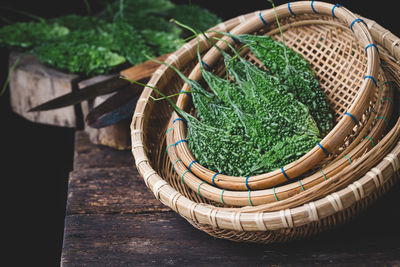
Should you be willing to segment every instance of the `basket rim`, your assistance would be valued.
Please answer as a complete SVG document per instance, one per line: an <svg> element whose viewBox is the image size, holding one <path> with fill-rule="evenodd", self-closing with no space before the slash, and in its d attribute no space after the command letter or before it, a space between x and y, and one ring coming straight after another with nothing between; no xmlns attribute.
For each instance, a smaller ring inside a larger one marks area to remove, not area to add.
<svg viewBox="0 0 400 267"><path fill-rule="evenodd" d="M355 125L355 120L358 121L367 108L369 100L375 90L376 86L372 79L365 79L361 85L356 97L347 112L350 116L344 116L324 138L309 151L298 159L270 172L249 176L232 176L224 174L218 174L220 185L223 189L240 190L245 190L249 188L254 190L270 188L294 179L315 166L329 154L337 149L342 143L345 138L352 130ZM315 10L321 15L333 15L332 10L335 10L334 16L349 26L353 31L360 43L357 45L363 48L372 43L374 43L367 27L361 23L354 23L358 18L350 11L345 8L322 2L314 2L312 9L309 1L302 1L298 2L292 2L289 6L284 4L276 7L276 11L279 18L294 16L293 13L298 14L315 14ZM186 143L182 143L178 148L178 154L187 167L190 163L192 172L207 182L211 182L214 176L217 172L209 169L197 162ZM246 22L239 25L230 31L231 34L237 34L251 32L265 26L265 22L274 19L274 10L271 9L260 12L257 16ZM367 69L364 77L378 77L379 59L376 49L366 49L367 61ZM216 62L216 58L220 55L216 48L212 47L202 59L208 66L212 66ZM181 121L177 121L175 128L174 126L175 142L185 139L184 132L185 124ZM188 77L197 81L201 76L199 62L193 69ZM188 97L186 94L182 94L178 97L177 104L178 107L183 108ZM216 44L223 50L227 48L226 44L221 41ZM235 41L226 35L223 39L231 44ZM180 91L187 91L189 86L185 84ZM174 119L178 118L176 113Z"/></svg>
<svg viewBox="0 0 400 267"><path fill-rule="evenodd" d="M229 215L221 218L221 212L216 211L214 207L194 202L185 197L179 192L172 188L152 167L146 153L143 137L143 128L145 124L145 116L147 104L152 88L146 87L139 100L132 118L131 128L132 146L132 153L135 159L136 166L145 183L158 199L184 217L206 225L215 225L217 221L222 220L217 226L222 229L237 230L243 230L247 228L245 223L251 222L254 228L250 229L261 231L286 228L290 225L287 220L294 215L291 211L273 212L269 215L279 220L273 224L266 224L266 212L259 212L249 218L247 214L251 215L251 213L241 213L247 216L241 218L240 213L225 211L223 213ZM363 177L357 181L360 185L353 183L353 188L348 187L340 191L339 197L344 193L354 196L350 198L352 205L358 201L354 189L359 190L357 195L362 196L362 192L363 184L361 179L384 182L387 177L398 171L399 167L399 161L395 151L400 147L399 143L390 153L389 159L381 161L376 168L383 171L370 174ZM400 39L392 34L375 22L371 20L365 19L369 28L372 30L376 41L385 48L391 49L392 54L396 59L400 59L400 48L392 44L397 43ZM309 202L302 206L294 208L295 211L301 210L310 216L302 223L306 224L312 222L316 219L322 219L319 215L319 206L314 202ZM171 55L167 61L173 65L177 53L193 52L195 51L189 47L184 47ZM156 85L162 78L160 71L156 71L149 83L151 85ZM246 16L243 15L229 21L231 23L237 23L241 20L246 20ZM220 30L227 29L225 23L222 23L214 28ZM323 214L327 217L336 213L334 208ZM387 176L382 175L384 169L391 165L388 172L386 172ZM336 203L338 208L337 197L332 197ZM162 66L158 69L162 71L166 66ZM385 30L386 34L380 34ZM327 203L334 203L328 200ZM258 12L253 13L257 16ZM253 14L249 13L247 17ZM368 193L372 194L374 190ZM298 226L296 223L292 226ZM364 193L364 197L368 196Z"/></svg>

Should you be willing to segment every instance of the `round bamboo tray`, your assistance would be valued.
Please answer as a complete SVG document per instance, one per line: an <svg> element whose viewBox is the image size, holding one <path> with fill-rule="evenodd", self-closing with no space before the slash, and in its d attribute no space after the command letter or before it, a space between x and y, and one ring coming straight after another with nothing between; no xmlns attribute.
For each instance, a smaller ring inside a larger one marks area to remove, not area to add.
<svg viewBox="0 0 400 267"><path fill-rule="evenodd" d="M340 6L319 2L314 2L312 7L308 2L294 2L289 5L282 5L275 8L282 27L286 45L294 49L308 59L319 80L334 114L335 126L314 148L297 160L271 172L250 176L241 177L229 176L201 165L190 151L188 143L179 141L186 140L186 124L181 120L177 120L174 126L174 142L178 144L176 149L180 159L196 176L209 183L213 183L222 189L237 190L253 190L269 188L293 180L297 178L335 154L339 148L343 146L354 133L361 130L359 122L372 105L370 101L377 88L379 58L368 29L356 16L346 9ZM254 33L270 35L279 40L280 35L275 22L275 15L273 10L267 10L260 13L247 22L240 25L229 31L233 34ZM219 51L213 47L206 53L202 59L208 67L218 69L222 60ZM185 110L189 110L191 106L190 96L182 93L177 100L177 106ZM201 80L200 64L196 64L189 76L192 80ZM227 49L227 45L222 40L216 44L223 49ZM234 39L228 36L224 40L234 44ZM244 56L256 62L256 60L250 53ZM189 91L186 83L180 91Z"/></svg>
<svg viewBox="0 0 400 267"><path fill-rule="evenodd" d="M182 188L176 185L176 175L171 175L172 165L167 155L165 134L172 111L166 103L158 102L156 106L149 96L154 92L148 87L143 92L136 108L131 124L132 150L137 168L146 183L157 199L174 210L197 228L215 237L238 241L246 241L267 243L282 242L302 238L325 231L347 222L364 210L390 188L398 178L400 147L399 141L400 129L400 121L396 113L394 119L395 123L380 141L366 153L334 175L309 189L277 202L273 202L260 205L242 207L232 206L222 206L200 197L198 193L186 186ZM385 71L388 79L399 85L399 66L400 50L397 46L400 40L374 22L364 19L379 47L381 57L387 57ZM173 93L172 83L182 87L182 81L176 76L163 76L169 69L162 65L151 79L149 85L157 88L167 94ZM175 53L167 62L183 66L187 64L186 74L192 67L187 59L177 60L179 53L195 53L196 45L188 45ZM258 16L257 12L246 17ZM383 52L387 52L390 56L385 56ZM206 43L201 47L205 49Z"/></svg>

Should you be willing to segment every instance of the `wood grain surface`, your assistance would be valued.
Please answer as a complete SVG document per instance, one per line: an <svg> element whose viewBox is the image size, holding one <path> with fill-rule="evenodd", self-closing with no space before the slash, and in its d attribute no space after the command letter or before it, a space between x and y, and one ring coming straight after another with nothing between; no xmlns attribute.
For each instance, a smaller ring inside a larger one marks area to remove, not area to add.
<svg viewBox="0 0 400 267"><path fill-rule="evenodd" d="M75 82L80 76L73 74L68 74L47 66L39 61L33 54L23 54L16 52L12 52L9 57L10 89L10 103L14 112L30 121L45 124L66 127L75 128L77 124L77 120L74 108L74 106L70 106L54 110L49 111L27 112L32 108L59 96L72 92ZM19 61L14 70L11 69L17 59Z"/></svg>
<svg viewBox="0 0 400 267"><path fill-rule="evenodd" d="M398 222L400 215L396 206L400 199L400 188L397 184L390 192L363 214L347 225L309 239L282 244L268 245L249 243L240 243L214 238L190 225L186 220L159 202L147 188L135 169L131 153L127 151L118 151L112 148L95 145L90 142L86 133L77 131L75 142L74 170L70 174L63 246L60 266L218 266L228 266L315 265L320 264L327 265L366 266L387 265L391 266L400 265L400 252Z"/></svg>

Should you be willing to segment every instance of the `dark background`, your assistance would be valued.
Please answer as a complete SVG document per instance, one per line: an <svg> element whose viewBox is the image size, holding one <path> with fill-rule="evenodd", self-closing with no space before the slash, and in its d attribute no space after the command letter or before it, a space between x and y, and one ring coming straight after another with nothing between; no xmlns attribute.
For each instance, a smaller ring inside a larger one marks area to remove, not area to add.
<svg viewBox="0 0 400 267"><path fill-rule="evenodd" d="M23 262L45 266L59 266L62 246L67 189L68 175L72 168L75 129L71 129L32 123L13 113L9 104L9 95L8 90L5 95L0 97L0 132L1 170L0 174L3 194L2 209L3 232L6 237L4 244L9 252L18 252L12 257L14 266L19 266ZM368 234L372 243L375 237L379 239L395 235L399 237L398 222L400 217L397 206L399 202L399 185L386 196L376 205L354 222L344 228L329 234L326 242L336 241L340 247L340 238L353 234L355 239ZM16 21L27 20L24 16L18 15L4 8L9 7L19 10L23 10L42 17L47 18L71 13L86 14L86 8L83 0L63 1L53 1L1 0L0 5L0 18L5 16ZM372 19L398 36L400 36L400 25L398 21L398 8L390 1L341 1L340 3L356 13L368 18ZM183 0L173 2L186 4L191 3L208 8L225 20L243 14L253 11L272 7L266 0L235 1ZM0 84L4 84L8 71L8 51L0 48ZM101 9L106 1L89 1L93 11ZM288 1L275 1L276 6Z"/></svg>

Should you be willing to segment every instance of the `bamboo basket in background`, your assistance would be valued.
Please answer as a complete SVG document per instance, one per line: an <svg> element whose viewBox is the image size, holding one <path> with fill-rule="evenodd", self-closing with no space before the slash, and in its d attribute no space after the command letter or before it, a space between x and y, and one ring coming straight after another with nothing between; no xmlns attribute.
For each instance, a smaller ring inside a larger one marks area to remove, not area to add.
<svg viewBox="0 0 400 267"><path fill-rule="evenodd" d="M139 99L131 124L132 150L137 168L149 188L160 201L174 210L197 228L215 237L238 241L247 241L267 243L283 242L316 234L345 223L356 216L390 188L398 177L400 147L398 143L400 122L397 115L397 110L392 110L391 102L398 100L392 86L400 84L397 75L400 68L397 61L400 55L400 51L397 46L399 39L372 21L363 18L366 25L357 20L360 27L367 27L379 47L379 55L384 66L383 71L377 68L373 77L377 77L380 70L379 89L370 97L376 101L369 101L368 105L375 107L374 112L367 109L357 114L364 127L360 128L331 160L324 163L333 170L330 177L308 185L303 179L302 184L290 183L287 188L274 188L274 192L263 192L263 197L269 201L259 201L257 190L249 191L228 192L211 186L187 171L184 181L175 171L185 172L184 166L174 162L171 157L178 154L172 148L170 157L166 152L168 137L165 133L172 121L171 109L166 102L153 102L149 96L155 93L150 87L146 88ZM183 84L175 72L165 66L161 66L152 77L148 84L169 95L182 88ZM170 56L166 62L175 66L188 75L196 65L196 42L192 41ZM230 31L240 23L253 20L268 11L263 11L242 16L216 26L213 30L222 31ZM343 165L341 154L354 155L352 164ZM201 51L208 51L210 45L205 41L201 43ZM341 7L335 6L333 14L338 15ZM319 3L312 1L316 10ZM374 143L364 137L368 134ZM392 101L382 101L383 97ZM288 194L282 194L286 190L290 190ZM221 190L216 193L211 190ZM371 84L371 80L364 83ZM388 119L392 113L392 120Z"/></svg>

